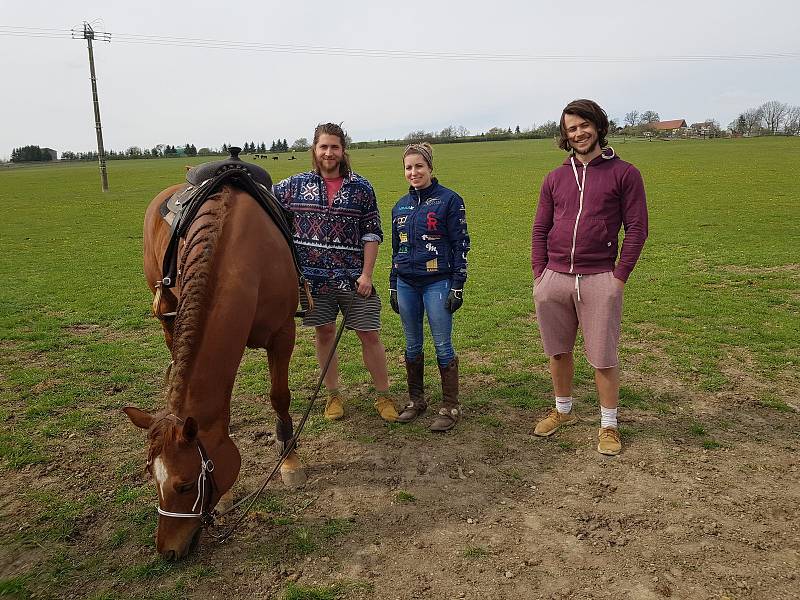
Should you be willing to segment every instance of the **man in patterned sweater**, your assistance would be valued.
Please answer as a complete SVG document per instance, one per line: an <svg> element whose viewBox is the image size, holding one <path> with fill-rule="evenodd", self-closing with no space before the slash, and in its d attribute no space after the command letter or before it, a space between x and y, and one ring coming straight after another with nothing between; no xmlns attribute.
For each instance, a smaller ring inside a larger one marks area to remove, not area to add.
<svg viewBox="0 0 800 600"><path fill-rule="evenodd" d="M379 336L381 303L371 281L379 246L383 238L375 193L368 181L351 170L344 131L337 124L327 123L316 127L311 151L314 170L287 178L274 186L275 195L294 215L294 239L303 273L310 284L315 308L307 312L302 324L315 327L316 356L322 368L335 341L337 316L340 310L345 316L345 327L356 331L361 343L364 363L371 375L377 394L375 407L384 421L395 422L398 414L388 392L389 385L385 351ZM329 393L324 415L327 420L340 419L344 414L343 400L338 388L338 360L335 354L323 381Z"/></svg>

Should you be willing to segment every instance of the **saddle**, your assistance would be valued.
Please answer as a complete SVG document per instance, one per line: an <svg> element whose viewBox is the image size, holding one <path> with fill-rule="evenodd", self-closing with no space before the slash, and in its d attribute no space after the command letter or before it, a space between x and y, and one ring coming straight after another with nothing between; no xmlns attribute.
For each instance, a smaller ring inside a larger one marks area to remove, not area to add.
<svg viewBox="0 0 800 600"><path fill-rule="evenodd" d="M187 183L159 206L160 215L171 226L170 237L162 262L162 279L156 282L157 291L153 306L156 317L171 317L173 314L160 314L154 308L159 305L163 288L172 288L176 283L178 272L177 262L179 242L185 235L205 201L227 183L250 194L277 226L290 249L301 289L307 289L307 284L302 274L292 236L292 214L280 204L272 192L272 181L270 175L260 166L242 161L238 156L241 149L237 147L230 147L230 157L224 160L205 163L191 168L186 175Z"/></svg>

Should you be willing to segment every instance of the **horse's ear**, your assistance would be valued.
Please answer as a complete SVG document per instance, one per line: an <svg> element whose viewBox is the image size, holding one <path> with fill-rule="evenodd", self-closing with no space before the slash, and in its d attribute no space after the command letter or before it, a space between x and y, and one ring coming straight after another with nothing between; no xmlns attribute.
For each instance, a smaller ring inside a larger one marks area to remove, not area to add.
<svg viewBox="0 0 800 600"><path fill-rule="evenodd" d="M198 431L198 424L196 420L192 417L187 417L183 425L182 430L182 437L185 442L193 442L196 438Z"/></svg>
<svg viewBox="0 0 800 600"><path fill-rule="evenodd" d="M149 429L153 421L153 416L143 410L130 406L122 409L126 414L134 425L143 429Z"/></svg>

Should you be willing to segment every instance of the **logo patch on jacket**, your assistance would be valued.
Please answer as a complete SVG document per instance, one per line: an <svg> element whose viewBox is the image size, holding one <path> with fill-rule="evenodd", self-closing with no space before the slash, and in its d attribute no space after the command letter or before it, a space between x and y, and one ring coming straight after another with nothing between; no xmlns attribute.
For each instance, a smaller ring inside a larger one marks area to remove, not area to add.
<svg viewBox="0 0 800 600"><path fill-rule="evenodd" d="M437 217L435 212L432 211L427 213L426 223L428 231L433 231L437 229L438 223Z"/></svg>
<svg viewBox="0 0 800 600"><path fill-rule="evenodd" d="M438 260L439 259L435 258L426 262L426 267L428 272L437 272L438 270Z"/></svg>

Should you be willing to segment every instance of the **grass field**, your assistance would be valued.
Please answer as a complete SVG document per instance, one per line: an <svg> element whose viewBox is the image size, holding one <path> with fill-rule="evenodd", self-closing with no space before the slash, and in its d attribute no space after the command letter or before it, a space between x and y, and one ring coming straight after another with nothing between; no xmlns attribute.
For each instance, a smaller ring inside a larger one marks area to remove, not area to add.
<svg viewBox="0 0 800 600"><path fill-rule="evenodd" d="M199 559L173 565L156 560L152 539L156 521L153 486L142 477L143 440L118 410L129 403L150 409L160 406L160 377L168 359L158 323L149 316L150 296L141 273L141 223L146 205L158 191L183 179L184 166L201 160L112 161L109 166L110 193L102 194L95 163L0 169L0 471L2 495L0 502L0 596L20 597L175 598L193 595L207 581L230 583L237 577ZM645 178L650 214L650 239L625 291L622 407L654 414L674 414L680 404L676 389L723 398L728 394L767 417L797 412L800 292L800 198L793 171L800 158L800 139L760 139L613 143L619 155L637 165ZM462 358L465 402L474 430L503 431L509 409L528 416L551 402L548 377L531 308L530 233L540 181L563 157L550 140L445 145L435 148L436 176L465 197L472 243L464 307L456 316L454 343ZM285 532L278 546L298 563L349 534L348 520L304 523L296 512L285 523L279 498L261 507L262 518ZM399 148L352 151L354 168L374 183L388 237L390 207L405 190ZM265 404L265 358L248 350L237 383L234 422L243 427L269 427L273 419ZM314 418L306 430L310 438L355 436L354 443L370 445L395 435L409 444L431 437L423 427L352 432ZM302 331L290 373L296 411L312 389L316 366L308 332ZM289 582L280 591L286 598L373 597L372 583L356 580L318 588ZM404 391L401 328L386 302L383 333L395 392ZM345 336L340 358L344 388L363 389L367 380L352 336ZM689 419L687 432L705 452L720 448L720 429ZM389 243L382 248L374 278L380 295L387 295ZM276 181L307 165L284 160L263 162ZM583 359L577 361L578 385L592 410L591 372ZM458 551L461 560L478 560L487 551L478 542ZM395 490L393 502L413 507L420 493ZM277 565L274 555L263 550L257 564ZM573 451L573 441L562 440L555 452ZM785 444L799 444L796 429Z"/></svg>

